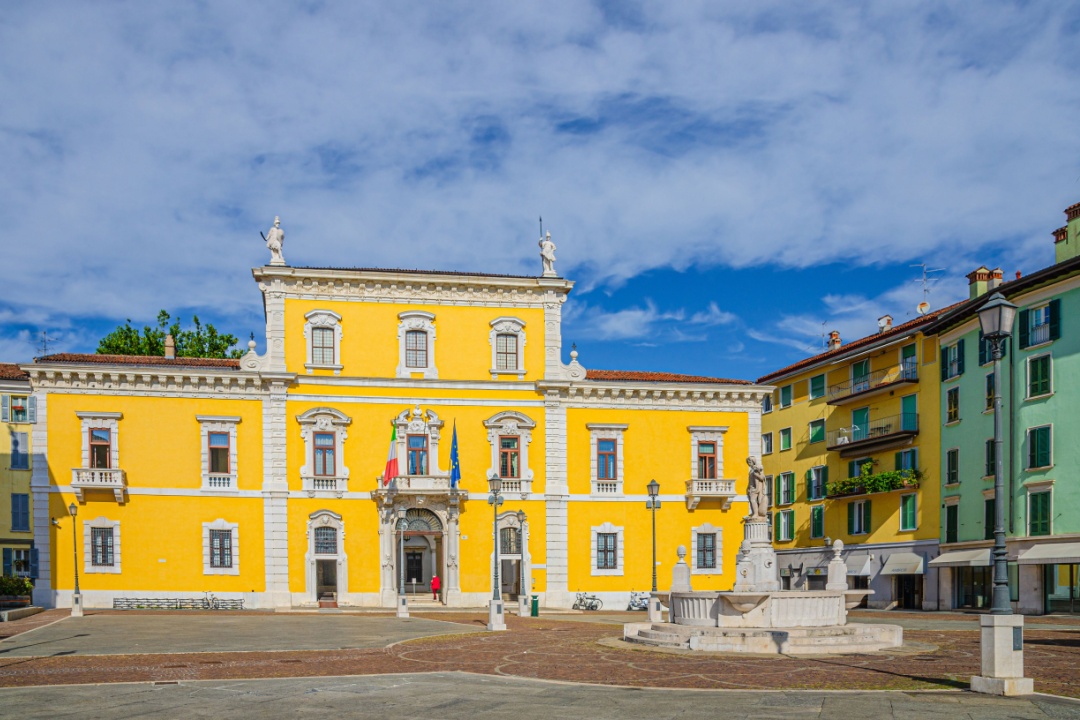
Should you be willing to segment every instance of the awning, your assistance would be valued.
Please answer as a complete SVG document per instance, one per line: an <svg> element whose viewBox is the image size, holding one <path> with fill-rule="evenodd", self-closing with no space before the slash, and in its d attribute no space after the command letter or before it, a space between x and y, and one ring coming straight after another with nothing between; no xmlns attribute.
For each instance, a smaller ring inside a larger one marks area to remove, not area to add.
<svg viewBox="0 0 1080 720"><path fill-rule="evenodd" d="M888 558L881 572L882 575L901 575L916 574L920 575L924 574L923 556L913 553L899 552L897 553L892 553Z"/></svg>
<svg viewBox="0 0 1080 720"><path fill-rule="evenodd" d="M860 576L871 576L870 557L868 553L857 553L851 555L846 559L847 571L847 575Z"/></svg>
<svg viewBox="0 0 1080 720"><path fill-rule="evenodd" d="M927 563L931 567L987 567L991 565L991 548L982 548L980 549L962 550L946 552Z"/></svg>
<svg viewBox="0 0 1080 720"><path fill-rule="evenodd" d="M1071 564L1080 563L1080 543L1048 543L1036 545L1024 551L1019 556L1017 563L1031 565L1054 564Z"/></svg>

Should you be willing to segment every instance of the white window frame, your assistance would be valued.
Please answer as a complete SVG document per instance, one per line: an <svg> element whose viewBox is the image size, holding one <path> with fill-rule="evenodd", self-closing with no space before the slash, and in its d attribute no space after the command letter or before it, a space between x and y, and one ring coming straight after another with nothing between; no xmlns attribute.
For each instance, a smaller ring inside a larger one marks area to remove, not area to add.
<svg viewBox="0 0 1080 720"><path fill-rule="evenodd" d="M342 599L348 591L348 583L349 579L347 563L348 559L345 550L346 533L342 516L330 510L320 510L310 514L306 529L307 543L307 551L305 556L306 578L306 589L309 600L317 600L316 560L335 560L337 565L337 572L338 600ZM336 554L315 554L315 527L331 527L337 530L337 539Z"/></svg>
<svg viewBox="0 0 1080 720"><path fill-rule="evenodd" d="M32 548L12 548L11 570L13 576L27 578L31 577L32 552ZM18 555L25 553L25 560ZM25 569L19 568L25 561Z"/></svg>
<svg viewBox="0 0 1080 720"><path fill-rule="evenodd" d="M959 345L958 341L943 347L941 361L946 364L947 370L945 380L950 380L960 376L959 369ZM954 367L958 372L953 372Z"/></svg>
<svg viewBox="0 0 1080 720"><path fill-rule="evenodd" d="M110 429L110 469L117 470L121 468L119 457L119 421L124 415L119 412L106 412L76 411L76 415L81 419L82 452L81 456L82 468L90 468L90 454L89 433L90 429Z"/></svg>
<svg viewBox="0 0 1080 720"><path fill-rule="evenodd" d="M1047 339L1037 342L1029 341L1028 348L1039 347L1049 344L1051 341L1049 330L1050 322L1050 303L1048 301L1039 304L1028 309L1028 328L1029 338L1033 336L1037 328L1047 327ZM1045 318L1045 322L1036 324L1035 321L1037 317Z"/></svg>
<svg viewBox="0 0 1080 720"><path fill-rule="evenodd" d="M793 405L794 399L793 384L786 384L788 385L782 386L778 389L778 398L779 400L778 407L782 409L790 407ZM787 404L783 404L783 392L786 388L789 392L789 400Z"/></svg>
<svg viewBox="0 0 1080 720"><path fill-rule="evenodd" d="M83 521L84 529L83 538L84 574L121 574L121 532L120 523L101 516L92 520ZM95 566L93 562L92 541L92 528L111 529L113 536L113 566Z"/></svg>
<svg viewBox="0 0 1080 720"><path fill-rule="evenodd" d="M1025 535L1029 537L1047 538L1053 534L1054 528L1054 501L1052 493L1053 482L1045 482L1043 483L1033 483L1027 487L1027 493L1025 513ZM1031 535L1031 523L1032 519L1031 506L1031 500L1032 496L1041 494L1050 494L1049 526L1047 535L1035 536Z"/></svg>
<svg viewBox="0 0 1080 720"><path fill-rule="evenodd" d="M812 474L812 478L810 484L812 487L814 484L814 476L820 479L826 466L824 465L818 465L810 468L809 470ZM826 499L827 491L826 483L823 480L820 484L821 488L821 495L807 498L808 501L814 501Z"/></svg>
<svg viewBox="0 0 1080 720"><path fill-rule="evenodd" d="M959 385L948 388L945 394L945 403L944 424L947 426L955 425L961 421L961 416L960 393L959 395L960 386ZM956 406L957 411L955 419L950 420L948 415L949 411L949 397L954 394L957 399Z"/></svg>
<svg viewBox="0 0 1080 720"><path fill-rule="evenodd" d="M688 426L687 430L691 435L690 460L690 479L705 479L698 477L698 454L699 442L715 443L715 480L724 478L723 469L723 445L724 435L729 430L729 426Z"/></svg>
<svg viewBox="0 0 1080 720"><path fill-rule="evenodd" d="M815 444L819 442L827 443L827 436L826 423L825 419L819 418L808 422L808 433L807 444ZM822 431L822 436L821 440L815 441L813 439L813 428L815 424L820 424Z"/></svg>
<svg viewBox="0 0 1080 720"><path fill-rule="evenodd" d="M768 455L774 453L773 434L771 431L762 434L762 455Z"/></svg>
<svg viewBox="0 0 1080 720"><path fill-rule="evenodd" d="M625 548L624 537L624 528L620 526L615 526L609 522L605 522L602 526L591 526L590 556L590 567L592 576L622 576L624 572L624 552ZM615 534L617 546L616 551L617 568L603 569L597 569L597 538L598 534Z"/></svg>
<svg viewBox="0 0 1080 720"><path fill-rule="evenodd" d="M780 498L776 498L777 505L792 505L795 501L796 496L795 487L795 474L791 471L779 473L778 477L780 481ZM792 498L789 500L783 500L788 497ZM784 491L789 487L791 491Z"/></svg>
<svg viewBox="0 0 1080 720"><path fill-rule="evenodd" d="M403 312L398 315L399 321L398 329L399 361L396 371L397 378L411 378L414 373L422 373L424 379L438 379L438 373L435 361L435 349L436 331L434 323L436 315L425 311L413 310ZM420 331L427 333L426 367L408 367L406 361L406 339L408 331Z"/></svg>
<svg viewBox="0 0 1080 720"><path fill-rule="evenodd" d="M499 476L500 466L500 450L499 443L500 437L518 436L519 470L519 479L507 478L502 479L503 492L519 492L525 495L530 494L534 473L529 464L528 449L532 439L532 431L536 426L536 422L522 413L514 411L503 411L484 421L491 450L491 466L486 477Z"/></svg>
<svg viewBox="0 0 1080 720"><path fill-rule="evenodd" d="M242 419L238 416L219 416L197 415L196 420L200 423L201 465L202 491L215 493L230 492L238 492L238 472L237 425ZM229 452L229 468L230 472L226 475L210 473L210 457L208 440L210 433L228 433L230 445Z"/></svg>
<svg viewBox="0 0 1080 720"><path fill-rule="evenodd" d="M330 310L316 309L305 314L304 334L306 345L306 358L305 369L310 376L317 369L331 369L335 375L340 375L343 366L341 362L342 316ZM334 348L334 356L335 362L331 364L315 363L313 356L313 328L328 328L333 330Z"/></svg>
<svg viewBox="0 0 1080 720"><path fill-rule="evenodd" d="M526 341L525 326L525 321L515 317L503 316L490 321L491 329L489 336L489 341L491 348L491 380L497 380L500 375L516 375L518 380L523 380L526 373L524 351ZM502 334L517 336L517 367L510 369L498 369L497 352L497 337Z"/></svg>
<svg viewBox="0 0 1080 720"><path fill-rule="evenodd" d="M1050 352L1043 352L1028 356L1025 360L1026 379L1025 388L1025 399L1040 399L1049 397L1054 394L1054 367L1053 357ZM1031 364L1033 360L1047 358L1048 362L1049 384L1049 388L1047 392L1039 395L1030 395L1031 381Z"/></svg>
<svg viewBox="0 0 1080 720"><path fill-rule="evenodd" d="M778 451L783 452L794 448L793 432L791 427L779 429L779 435L778 442L779 446ZM783 440L785 432L786 431L788 439L788 448L783 448Z"/></svg>
<svg viewBox="0 0 1080 720"><path fill-rule="evenodd" d="M1041 472L1055 467L1055 451L1054 428L1054 423L1045 423L1040 425L1030 426L1026 429L1026 441L1029 447L1031 442L1032 431L1044 428L1049 428L1049 440L1050 444L1049 455L1049 464L1045 466L1031 467L1025 466L1030 457L1030 450L1024 453L1024 463L1023 472L1032 471Z"/></svg>
<svg viewBox="0 0 1080 720"><path fill-rule="evenodd" d="M863 527L865 516L864 508L867 500L856 500L851 502L851 505L855 506L854 515L854 520L852 528L852 536L857 535L866 535L870 532L869 528Z"/></svg>
<svg viewBox="0 0 1080 720"><path fill-rule="evenodd" d="M238 524L228 522L220 518L214 521L202 523L203 557L203 575L239 575L239 557ZM210 540L211 530L222 531L229 531L231 535L231 555L232 563L231 567L214 567L211 563L211 545Z"/></svg>
<svg viewBox="0 0 1080 720"><path fill-rule="evenodd" d="M762 414L767 414L773 412L773 402L772 393L768 393L762 397Z"/></svg>
<svg viewBox="0 0 1080 720"><path fill-rule="evenodd" d="M722 537L723 529L706 523L691 529L691 550L692 554L691 573L697 575L723 574L723 568ZM702 568L698 566L698 535L714 534L716 539L715 548L716 568Z"/></svg>
<svg viewBox="0 0 1080 720"><path fill-rule="evenodd" d="M952 448L947 448L944 455L945 465L945 473L943 479L943 485L949 487L958 486L960 483L960 457L959 448L956 447ZM949 454L954 452L956 453L956 477L955 482L949 482L949 475L948 460Z"/></svg>
<svg viewBox="0 0 1080 720"><path fill-rule="evenodd" d="M808 531L810 539L822 539L825 535L825 521L824 514L825 510L823 504L818 504L809 507L809 516ZM821 529L822 531L820 535L814 535L813 522L813 516L815 511L821 513L822 518Z"/></svg>
<svg viewBox="0 0 1080 720"><path fill-rule="evenodd" d="M918 493L914 492L909 493L904 493L899 496L899 521L898 526L900 532L912 532L918 530ZM915 526L908 528L904 527L904 518L903 507L904 499L908 497L914 498L915 506Z"/></svg>
<svg viewBox="0 0 1080 720"><path fill-rule="evenodd" d="M826 396L828 392L827 377L826 373L820 373L820 374L812 376L807 380L808 384L807 393L808 391L808 399L811 400L822 398ZM813 392L813 380L818 377L822 377L822 394L814 396Z"/></svg>
<svg viewBox="0 0 1080 720"><path fill-rule="evenodd" d="M628 428L628 424L590 423L585 426L590 432L590 464L591 492L592 496L609 497L623 495L624 491L625 468L624 461L624 433ZM600 492L600 485L611 485L612 481L606 479L602 481L598 480L598 469L597 464L598 442L602 439L614 439L616 444L616 470L617 476L614 482L615 490Z"/></svg>
<svg viewBox="0 0 1080 720"><path fill-rule="evenodd" d="M15 424L32 424L36 423L36 397L29 392L25 393L12 393L0 395L0 422ZM12 404L11 399L15 397L26 398L27 419L15 421L12 417Z"/></svg>
<svg viewBox="0 0 1080 720"><path fill-rule="evenodd" d="M348 488L349 468L345 463L344 452L344 443L347 436L347 428L353 420L340 411L328 407L316 407L295 417L301 428L301 437L304 442L304 462L300 469L303 490L311 497L321 496L325 497L330 496L342 497ZM321 475L316 483L313 464L314 436L316 432L331 432L335 434L335 470L333 488L318 487L319 483L325 485L327 478Z"/></svg>
<svg viewBox="0 0 1080 720"><path fill-rule="evenodd" d="M776 542L791 542L794 538L794 509L777 510L777 514L780 519L779 524L780 537L776 538Z"/></svg>
<svg viewBox="0 0 1080 720"><path fill-rule="evenodd" d="M397 454L399 465L399 476L411 477L408 472L408 449L407 440L409 435L427 435L427 459L428 473L421 477L449 477L449 470L439 469L439 445L441 430L445 423L441 420L436 412L430 409L422 410L419 405L412 410L403 410L394 420L397 438Z"/></svg>

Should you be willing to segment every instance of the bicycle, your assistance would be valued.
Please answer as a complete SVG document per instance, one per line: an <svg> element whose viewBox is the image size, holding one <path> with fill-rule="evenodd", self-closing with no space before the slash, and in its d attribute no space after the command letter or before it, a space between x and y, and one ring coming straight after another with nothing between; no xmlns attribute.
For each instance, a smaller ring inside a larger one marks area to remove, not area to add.
<svg viewBox="0 0 1080 720"><path fill-rule="evenodd" d="M204 609L215 610L220 609L220 602L217 597L210 593L210 591L205 591L204 604Z"/></svg>
<svg viewBox="0 0 1080 720"><path fill-rule="evenodd" d="M571 609L578 610L597 611L601 609L603 605L602 600L595 596L591 596L584 592L578 592L574 603Z"/></svg>

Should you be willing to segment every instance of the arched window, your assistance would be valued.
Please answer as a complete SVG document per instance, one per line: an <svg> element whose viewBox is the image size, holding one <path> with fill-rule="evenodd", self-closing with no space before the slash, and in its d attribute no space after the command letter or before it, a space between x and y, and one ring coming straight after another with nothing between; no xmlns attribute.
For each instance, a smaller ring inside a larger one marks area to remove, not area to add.
<svg viewBox="0 0 1080 720"><path fill-rule="evenodd" d="M515 527L504 527L500 529L500 553L507 555L516 555L521 553L521 539L520 530Z"/></svg>

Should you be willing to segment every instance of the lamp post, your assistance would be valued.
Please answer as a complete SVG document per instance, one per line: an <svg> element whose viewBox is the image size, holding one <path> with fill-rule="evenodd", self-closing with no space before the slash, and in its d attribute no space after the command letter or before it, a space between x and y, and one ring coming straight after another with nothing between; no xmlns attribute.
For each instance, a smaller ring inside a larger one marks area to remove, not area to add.
<svg viewBox="0 0 1080 720"><path fill-rule="evenodd" d="M494 543L492 599L489 610L489 622L486 628L490 631L506 630L504 618L500 581L499 541L498 522L498 509L504 501L501 495L502 479L494 473L488 480L490 494L487 501L493 508L493 539Z"/></svg>
<svg viewBox="0 0 1080 720"><path fill-rule="evenodd" d="M408 528L408 521L406 517L406 510L402 507L398 512L398 520L396 525L399 535L399 577L398 592L397 617L409 617L408 610L408 604L404 589L405 585L405 570L404 537L405 533Z"/></svg>
<svg viewBox="0 0 1080 720"><path fill-rule="evenodd" d="M659 483L653 478L647 485L648 496L647 507L651 510L652 518L652 593L658 592L657 582L656 557L656 511L660 506L660 501L658 497L659 489Z"/></svg>
<svg viewBox="0 0 1080 720"><path fill-rule="evenodd" d="M980 618L982 651L981 676L972 677L971 687L974 691L1003 695L1027 694L1033 691L1031 680L1023 677L1023 615L1013 615L1009 595L1004 520L1003 436L1002 423L1001 364L1005 344L1011 335L1017 306L1009 303L1001 293L995 293L977 312L984 340L988 343L993 361L994 395L993 402L994 452L994 544L992 553L994 566L991 614Z"/></svg>
<svg viewBox="0 0 1080 720"><path fill-rule="evenodd" d="M520 556L519 565L520 574L519 585L519 618L528 614L528 598L526 594L525 574L525 523L527 518L524 510L520 510L516 513L519 525L519 552Z"/></svg>
<svg viewBox="0 0 1080 720"><path fill-rule="evenodd" d="M77 536L76 525L76 519L78 508L75 502L71 502L68 508L72 521L73 543L74 591L72 601L71 615L77 617L83 616L83 607L79 583L78 570Z"/></svg>

